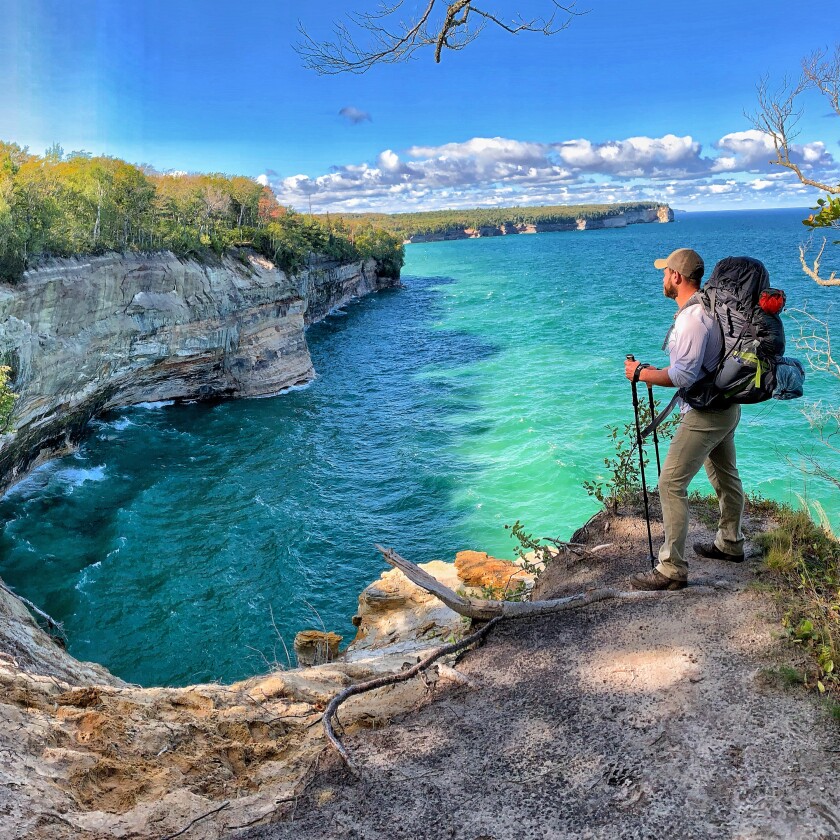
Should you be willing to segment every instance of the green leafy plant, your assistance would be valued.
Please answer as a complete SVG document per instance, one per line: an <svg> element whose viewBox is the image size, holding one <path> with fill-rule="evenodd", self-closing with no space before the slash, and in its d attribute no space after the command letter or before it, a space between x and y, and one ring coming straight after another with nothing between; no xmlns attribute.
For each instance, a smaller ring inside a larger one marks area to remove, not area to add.
<svg viewBox="0 0 840 840"><path fill-rule="evenodd" d="M9 379L11 372L11 368L5 364L0 367L0 433L6 433L12 431L11 424L14 405L18 395L13 393L9 384Z"/></svg>
<svg viewBox="0 0 840 840"><path fill-rule="evenodd" d="M550 538L535 538L532 534L527 532L520 521L516 520L513 525L504 525L505 530L510 531L510 537L516 540L514 552L518 560L518 564L528 573L538 577L549 563L556 558L563 543L558 540Z"/></svg>
<svg viewBox="0 0 840 840"><path fill-rule="evenodd" d="M503 586L485 585L481 587L481 598L487 600L494 600L519 602L527 600L529 590L523 581L516 581L513 586Z"/></svg>
<svg viewBox="0 0 840 840"><path fill-rule="evenodd" d="M817 207L810 208L818 212L809 215L807 219L803 220L803 224L811 229L822 228L831 228L835 229L840 228L840 196L834 196L827 194L825 198L817 199ZM840 241L835 240L833 244L840 244Z"/></svg>
<svg viewBox="0 0 840 840"><path fill-rule="evenodd" d="M621 427L613 425L607 427L614 454L603 459L608 472L608 478L585 481L583 485L588 494L598 500L605 508L617 511L619 505L626 503L637 497L641 491L640 461L637 449L636 429L635 422L625 424ZM659 425L657 433L660 444L670 439L679 423L679 415L674 415ZM642 427L646 426L651 420L652 415L649 403L640 400L639 419ZM648 452L652 447L652 443L649 439L644 454L645 468L650 462ZM660 405L654 401L654 412L660 411Z"/></svg>

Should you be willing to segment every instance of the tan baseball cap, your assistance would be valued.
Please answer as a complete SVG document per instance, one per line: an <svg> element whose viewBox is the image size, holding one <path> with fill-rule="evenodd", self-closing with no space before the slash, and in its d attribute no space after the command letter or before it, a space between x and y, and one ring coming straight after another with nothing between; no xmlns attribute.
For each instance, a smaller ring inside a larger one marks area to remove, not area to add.
<svg viewBox="0 0 840 840"><path fill-rule="evenodd" d="M702 279L704 271L704 262L698 253L691 249L684 248L673 251L667 258L655 260L654 264L655 268L660 269L670 268L687 278L699 281Z"/></svg>

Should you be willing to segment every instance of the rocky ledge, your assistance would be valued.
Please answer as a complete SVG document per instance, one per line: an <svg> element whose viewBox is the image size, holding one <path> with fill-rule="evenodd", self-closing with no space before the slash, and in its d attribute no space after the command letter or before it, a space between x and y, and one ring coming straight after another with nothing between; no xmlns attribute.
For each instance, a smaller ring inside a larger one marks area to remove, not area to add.
<svg viewBox="0 0 840 840"><path fill-rule="evenodd" d="M37 837L43 840L174 837L189 825L189 838L221 838L240 828L276 818L291 808L316 771L326 741L320 722L328 699L353 682L402 671L444 641L462 636L466 628L464 620L394 569L363 590L354 622L359 630L348 651L333 661L339 636L304 630L294 644L300 660L321 664L272 673L228 686L209 684L178 688L142 688L125 684L99 666L78 662L37 626L20 600L0 584L0 811L4 837ZM346 732L380 726L429 699L429 680L454 680L460 675L443 664L424 681L414 680L361 695L342 706L341 721ZM529 589L534 578L516 565L471 551L459 553L454 564L434 560L423 567L450 587L480 594L488 585L499 592Z"/></svg>
<svg viewBox="0 0 840 840"><path fill-rule="evenodd" d="M266 396L307 381L314 375L304 328L353 298L399 283L378 275L374 260L344 264L318 262L296 275L288 275L263 258L243 253L214 265L182 260L168 252L144 255L110 254L82 259L56 260L28 273L16 286L0 285L0 362L12 366L13 389L18 395L13 418L14 432L0 436L0 490L21 478L31 468L74 445L91 418L106 410L147 401Z"/></svg>
<svg viewBox="0 0 840 840"><path fill-rule="evenodd" d="M614 215L595 218L581 217L570 221L526 223L505 222L500 225L488 225L477 228L463 227L453 227L427 234L416 234L405 240L406 244L436 241L466 239L509 235L614 228L622 228L632 224L661 223L674 222L674 212L668 205L646 209L621 212Z"/></svg>

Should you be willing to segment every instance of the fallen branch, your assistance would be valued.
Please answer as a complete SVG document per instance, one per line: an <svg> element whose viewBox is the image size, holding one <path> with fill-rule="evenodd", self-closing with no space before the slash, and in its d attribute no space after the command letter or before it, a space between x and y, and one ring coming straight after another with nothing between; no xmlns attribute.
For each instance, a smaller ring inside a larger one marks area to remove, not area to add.
<svg viewBox="0 0 840 840"><path fill-rule="evenodd" d="M659 597L666 593L658 591L626 591L614 588L597 589L552 600L519 602L477 599L459 595L415 564L402 557L392 549L387 549L377 545L386 562L403 573L409 580L437 597L452 610L463 616L480 620L488 620L498 617L525 617L549 614L575 608L603 600L614 599L636 601Z"/></svg>
<svg viewBox="0 0 840 840"><path fill-rule="evenodd" d="M350 686L332 698L325 710L323 717L323 726L327 738L354 775L358 775L346 749L333 729L332 722L340 705L350 697L362 693L408 680L428 667L441 657L461 650L482 640L503 616L499 616L492 619L479 630L457 642L444 645L436 649L429 655L411 667L396 674L383 676Z"/></svg>
<svg viewBox="0 0 840 840"><path fill-rule="evenodd" d="M331 725L339 706L350 697L385 686L405 681L421 672L443 656L456 652L484 639L492 627L504 618L519 618L550 614L609 599L635 601L652 599L672 594L666 591L625 591L612 588L603 588L548 601L516 602L475 599L459 595L418 566L402 557L395 550L376 545L387 563L402 572L409 580L435 596L458 614L475 620L488 621L481 629L459 641L439 647L428 656L411 667L397 674L384 676L350 686L339 693L327 705L322 722L327 738L354 775L358 775L346 749ZM705 587L695 587L694 591L706 591Z"/></svg>
<svg viewBox="0 0 840 840"><path fill-rule="evenodd" d="M62 641L66 643L66 636L62 622L56 621L50 616L39 608L31 601L17 594L0 580L0 589L22 602L26 607L46 622L48 626L55 631L55 636Z"/></svg>

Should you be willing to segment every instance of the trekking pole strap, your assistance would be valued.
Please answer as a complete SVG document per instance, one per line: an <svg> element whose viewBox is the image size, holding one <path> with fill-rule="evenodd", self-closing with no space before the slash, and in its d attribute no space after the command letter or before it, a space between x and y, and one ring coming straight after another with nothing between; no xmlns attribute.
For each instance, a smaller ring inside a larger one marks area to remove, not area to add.
<svg viewBox="0 0 840 840"><path fill-rule="evenodd" d="M633 383L639 382L640 375L642 370L650 367L650 365L645 363L639 363L637 367L634 371L633 378Z"/></svg>

